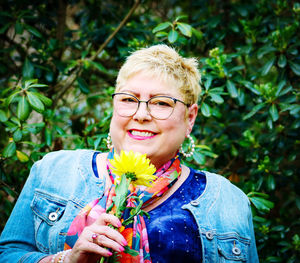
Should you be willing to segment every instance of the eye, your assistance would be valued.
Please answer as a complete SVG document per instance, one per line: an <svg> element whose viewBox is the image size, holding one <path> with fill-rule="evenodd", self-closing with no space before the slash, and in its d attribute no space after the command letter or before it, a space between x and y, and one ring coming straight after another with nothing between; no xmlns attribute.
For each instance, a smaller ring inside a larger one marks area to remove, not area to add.
<svg viewBox="0 0 300 263"><path fill-rule="evenodd" d="M153 106L164 107L173 107L174 105L174 101L171 99L167 97L153 97L150 101L150 102Z"/></svg>
<svg viewBox="0 0 300 263"><path fill-rule="evenodd" d="M133 97L129 95L120 95L119 98L120 102L129 103L137 103L137 100Z"/></svg>

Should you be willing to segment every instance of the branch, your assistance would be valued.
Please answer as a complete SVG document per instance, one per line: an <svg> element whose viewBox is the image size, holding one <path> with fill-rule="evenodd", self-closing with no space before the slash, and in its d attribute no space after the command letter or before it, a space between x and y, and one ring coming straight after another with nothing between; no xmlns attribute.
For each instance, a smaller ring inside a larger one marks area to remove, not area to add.
<svg viewBox="0 0 300 263"><path fill-rule="evenodd" d="M82 66L82 62L81 58L78 62L79 64L78 66L66 80L62 83L58 83L54 88L56 91L58 88L59 92L58 91L57 95L53 101L53 106L54 108L57 103L57 102L65 93L72 85L76 79L82 72L81 64ZM133 13L140 3L140 0L135 0L134 4L127 14L118 26L109 36L105 41L99 48L95 54L89 58L85 59L88 60L93 61L104 49L113 38L120 30L125 24Z"/></svg>
<svg viewBox="0 0 300 263"><path fill-rule="evenodd" d="M134 4L127 14L118 26L111 34L106 40L100 47L97 51L90 59L90 60L94 60L103 50L107 45L119 31L124 25L133 13L140 3L140 0L136 0Z"/></svg>

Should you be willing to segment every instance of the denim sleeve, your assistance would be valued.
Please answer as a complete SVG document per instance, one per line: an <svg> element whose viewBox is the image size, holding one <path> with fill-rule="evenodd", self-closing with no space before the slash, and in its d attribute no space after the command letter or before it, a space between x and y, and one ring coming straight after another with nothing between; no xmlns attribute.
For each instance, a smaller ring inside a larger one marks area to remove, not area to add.
<svg viewBox="0 0 300 263"><path fill-rule="evenodd" d="M47 254L38 252L35 243L35 236L33 214L30 204L33 198L34 190L39 184L39 177L38 168L40 161L34 164L31 170L28 178L19 197L17 202L3 231L0 238L0 263L15 263L13 262L32 263L39 262L43 258L47 256Z"/></svg>
<svg viewBox="0 0 300 263"><path fill-rule="evenodd" d="M256 245L254 229L253 224L252 211L251 213L250 203L249 205L249 215L248 217L250 230L251 232L251 240L248 257L248 261L246 262L253 263L259 263L259 262Z"/></svg>

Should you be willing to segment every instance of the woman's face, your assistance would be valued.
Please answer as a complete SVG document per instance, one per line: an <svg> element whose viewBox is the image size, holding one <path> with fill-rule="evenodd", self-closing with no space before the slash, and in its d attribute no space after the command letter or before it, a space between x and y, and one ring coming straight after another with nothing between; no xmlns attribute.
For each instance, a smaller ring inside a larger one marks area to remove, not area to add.
<svg viewBox="0 0 300 263"><path fill-rule="evenodd" d="M113 114L110 127L111 138L116 152L119 154L121 150L138 152L145 154L158 169L160 167L175 155L184 139L191 131L197 114L198 106L194 104L188 108L183 103L177 102L172 114L168 119L162 120L154 119L149 113L147 109L146 103L141 103L136 113L130 117L123 117L118 114L115 108ZM142 73L139 73L130 78L122 88L117 92L124 92L136 96L139 100L146 101L155 96L163 94L183 101L183 97L177 89L172 85L161 81L155 78L149 77ZM188 109L188 114L185 113Z"/></svg>

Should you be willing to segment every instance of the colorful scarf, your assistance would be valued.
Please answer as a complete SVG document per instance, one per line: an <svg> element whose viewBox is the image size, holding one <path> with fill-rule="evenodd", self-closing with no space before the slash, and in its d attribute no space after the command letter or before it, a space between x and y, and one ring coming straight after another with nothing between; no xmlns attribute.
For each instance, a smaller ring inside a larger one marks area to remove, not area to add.
<svg viewBox="0 0 300 263"><path fill-rule="evenodd" d="M109 190L105 192L104 196L96 199L85 206L74 219L68 231L64 248L65 250L72 248L78 238L85 227L90 225L95 222L99 215L106 212L106 210L111 204L115 189L115 175L111 173L109 160L113 158L114 150L113 150L107 155L108 163L107 167L112 183L112 185ZM135 189L130 194L138 196L142 199L143 203L142 209L143 209L158 199L162 197L165 192L178 180L181 174L181 168L179 154L177 154L174 158L170 160L154 173L158 177L149 188L143 189ZM128 242L129 247L139 252L139 256L134 257L123 252L119 253L119 262L128 262L151 263L147 231L144 218L139 215L134 217L133 223L119 229L120 232ZM126 220L129 215L124 213L122 220ZM136 206L133 198L129 205L131 206Z"/></svg>

